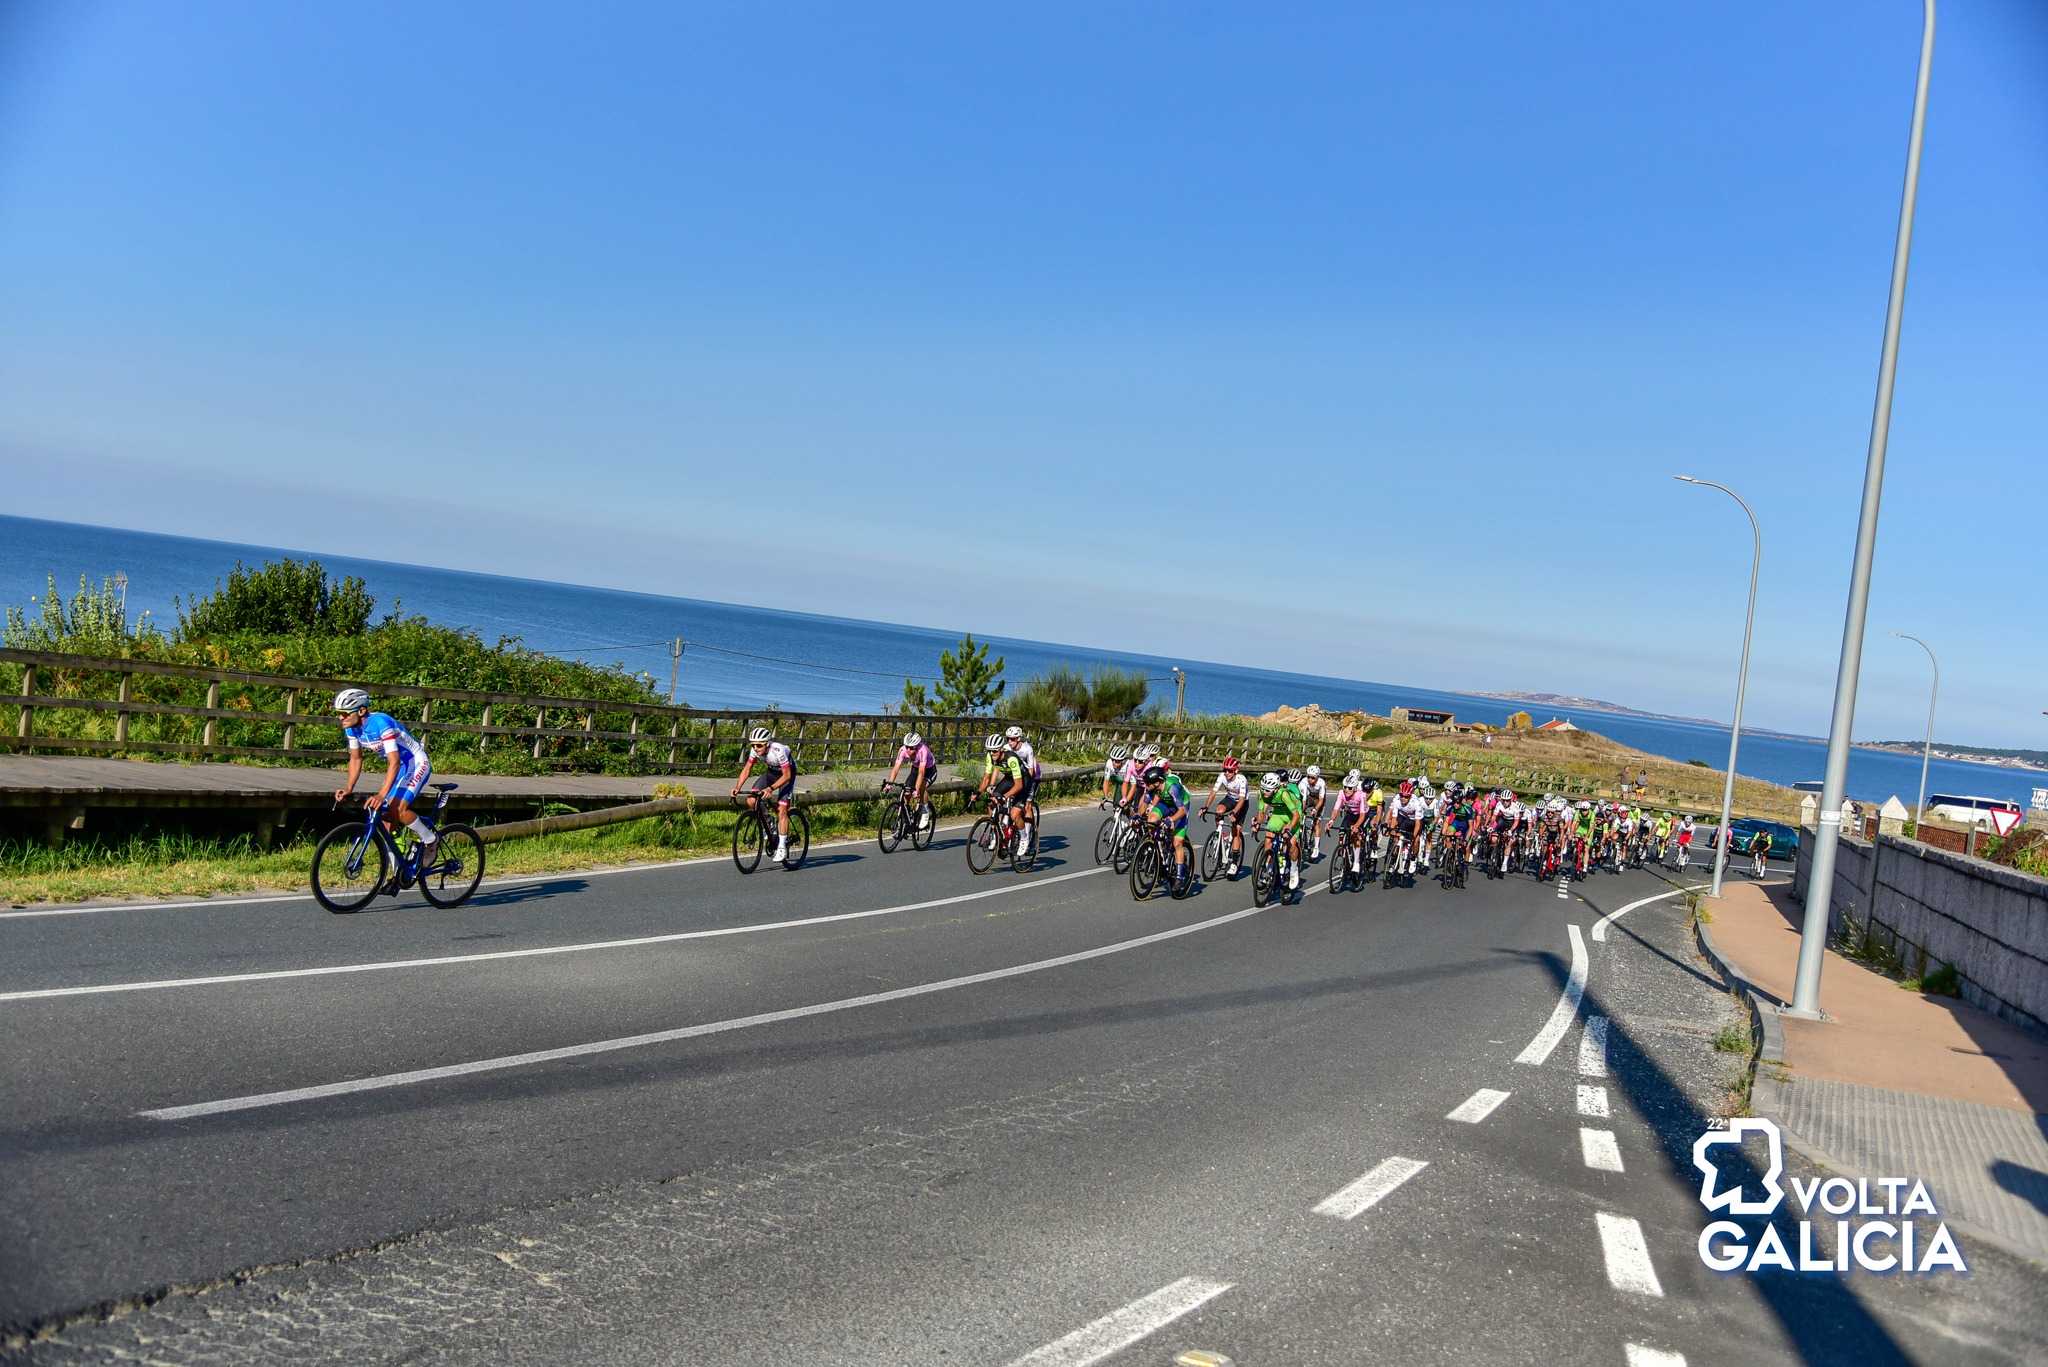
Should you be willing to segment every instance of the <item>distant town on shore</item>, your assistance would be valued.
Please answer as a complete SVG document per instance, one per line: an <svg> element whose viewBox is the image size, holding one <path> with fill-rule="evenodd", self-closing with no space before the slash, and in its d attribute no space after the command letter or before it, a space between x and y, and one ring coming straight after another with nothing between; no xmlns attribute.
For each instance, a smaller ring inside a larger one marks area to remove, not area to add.
<svg viewBox="0 0 2048 1367"><path fill-rule="evenodd" d="M1660 721L1726 726L1726 721L1645 711L1604 700L1542 692L1487 691L1475 695L1503 700L1536 704L1554 709L1580 709ZM1972 746L1937 742L1930 751L1933 757L1951 761L1984 764L2002 768L2048 771L2048 750ZM1855 741L1859 748L1917 755L1921 754L1923 741ZM1821 742L1826 738L1747 727L1744 733Z"/></svg>

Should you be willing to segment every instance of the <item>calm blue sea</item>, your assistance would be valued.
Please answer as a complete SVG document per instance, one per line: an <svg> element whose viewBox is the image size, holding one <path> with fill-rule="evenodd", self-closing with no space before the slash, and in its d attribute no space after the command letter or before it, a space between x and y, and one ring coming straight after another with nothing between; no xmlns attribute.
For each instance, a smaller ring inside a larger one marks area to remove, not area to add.
<svg viewBox="0 0 2048 1367"><path fill-rule="evenodd" d="M899 699L904 676L933 674L939 652L955 643L954 632L364 560L342 556L0 516L0 604L27 604L53 573L68 596L82 571L97 579L118 570L128 575L131 617L147 609L167 628L173 623L172 598L204 592L239 561L255 564L277 556L316 554L336 573L361 575L383 609L395 601L436 621L472 628L488 639L515 635L534 648L647 672L665 687L671 672L670 639L684 637L680 698L707 708L778 705L798 711L871 711ZM1188 670L1187 705L1195 711L1261 713L1285 704L1385 712L1398 705L1440 708L1467 719L1498 723L1519 706L1500 700L1385 683L1339 679L990 637L1013 681L1063 661L1084 669L1103 662L1144 670L1154 679L1155 697L1171 701L1170 664ZM1720 767L1726 758L1727 728L1574 709L1563 714L1577 724L1653 754ZM1825 747L1821 741L1746 735L1738 768L1747 775L1787 784L1822 776ZM2048 786L2048 773L1935 761L1929 789L2013 798L2025 806L2034 785ZM1850 795L1877 802L1896 792L1911 803L1920 778L1917 758L1856 749L1849 770Z"/></svg>

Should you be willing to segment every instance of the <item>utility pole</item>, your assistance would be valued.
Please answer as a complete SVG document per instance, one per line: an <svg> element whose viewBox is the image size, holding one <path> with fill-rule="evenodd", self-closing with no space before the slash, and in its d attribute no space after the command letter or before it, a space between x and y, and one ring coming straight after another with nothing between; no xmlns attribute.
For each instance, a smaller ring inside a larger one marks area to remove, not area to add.
<svg viewBox="0 0 2048 1367"><path fill-rule="evenodd" d="M671 705L676 705L678 691L680 662L683 651L683 639L678 635L672 642L672 665L670 699Z"/></svg>
<svg viewBox="0 0 2048 1367"><path fill-rule="evenodd" d="M1174 665L1171 670L1175 677L1176 689L1176 705L1175 720L1177 725L1182 723L1184 716L1184 695L1186 679L1185 671Z"/></svg>

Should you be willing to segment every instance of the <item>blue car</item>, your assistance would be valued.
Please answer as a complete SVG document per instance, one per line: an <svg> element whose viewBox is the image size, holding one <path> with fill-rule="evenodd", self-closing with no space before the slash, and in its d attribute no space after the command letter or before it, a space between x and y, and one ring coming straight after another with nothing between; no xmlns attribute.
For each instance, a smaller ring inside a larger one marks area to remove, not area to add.
<svg viewBox="0 0 2048 1367"><path fill-rule="evenodd" d="M1799 833L1796 829L1779 822L1747 818L1738 818L1730 821L1734 852L1747 853L1754 836L1761 831L1769 831L1771 838L1770 854L1773 858L1790 859L1798 849Z"/></svg>

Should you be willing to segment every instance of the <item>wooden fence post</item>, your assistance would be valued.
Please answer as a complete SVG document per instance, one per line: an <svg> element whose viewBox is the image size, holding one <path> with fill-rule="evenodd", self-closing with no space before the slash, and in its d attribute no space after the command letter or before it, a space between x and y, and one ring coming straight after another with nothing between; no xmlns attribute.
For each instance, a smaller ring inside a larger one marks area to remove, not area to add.
<svg viewBox="0 0 2048 1367"><path fill-rule="evenodd" d="M538 732L543 728L545 708L536 710L534 725L535 734L532 749L532 758L537 761L541 758L543 738Z"/></svg>
<svg viewBox="0 0 2048 1367"><path fill-rule="evenodd" d="M641 727L641 718L637 712L631 715L629 732L634 738L629 745L629 757L637 757L639 742L638 738Z"/></svg>
<svg viewBox="0 0 2048 1367"><path fill-rule="evenodd" d="M487 703L484 708L481 725L486 729L479 733L479 751L487 750L491 738L487 729L493 725L493 704Z"/></svg>
<svg viewBox="0 0 2048 1367"><path fill-rule="evenodd" d="M117 711L115 738L117 744L126 742L128 738L129 718L126 710ZM122 705L131 701L132 681L132 673L122 673L117 699ZM291 744L287 738L287 748Z"/></svg>
<svg viewBox="0 0 2048 1367"><path fill-rule="evenodd" d="M299 690L295 688L286 691L285 713L289 716L295 716ZM287 722L283 734L283 748L289 750L293 748L295 739L296 723ZM124 715L117 723L117 740L125 740L126 723ZM127 676L123 676L121 701L127 701Z"/></svg>
<svg viewBox="0 0 2048 1367"><path fill-rule="evenodd" d="M587 750L591 743L589 736L594 726L595 708L585 713L584 722L582 729L585 733L585 738L582 742L582 748Z"/></svg>
<svg viewBox="0 0 2048 1367"><path fill-rule="evenodd" d="M25 739L32 735L32 717L34 709L31 705L24 703L19 708L17 723L17 738ZM23 697L32 696L35 690L36 666L28 663L24 668L21 692Z"/></svg>
<svg viewBox="0 0 2048 1367"><path fill-rule="evenodd" d="M210 748L215 744L217 730L217 719L211 716L205 718L201 745ZM209 681L205 705L208 710L218 709L219 705L221 683L218 679Z"/></svg>
<svg viewBox="0 0 2048 1367"><path fill-rule="evenodd" d="M671 728L669 734L669 745L667 755L667 766L673 768L676 764L677 739L680 725L680 715L672 718Z"/></svg>

